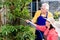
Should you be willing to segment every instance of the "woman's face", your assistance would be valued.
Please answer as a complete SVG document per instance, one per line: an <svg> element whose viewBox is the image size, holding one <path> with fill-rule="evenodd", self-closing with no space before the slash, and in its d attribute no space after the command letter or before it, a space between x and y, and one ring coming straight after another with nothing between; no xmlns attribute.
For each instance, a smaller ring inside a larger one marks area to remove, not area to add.
<svg viewBox="0 0 60 40"><path fill-rule="evenodd" d="M46 26L50 28L50 22L48 21L46 21Z"/></svg>
<svg viewBox="0 0 60 40"><path fill-rule="evenodd" d="M46 6L42 6L41 8L41 12L44 13L48 12L47 11L45 7Z"/></svg>

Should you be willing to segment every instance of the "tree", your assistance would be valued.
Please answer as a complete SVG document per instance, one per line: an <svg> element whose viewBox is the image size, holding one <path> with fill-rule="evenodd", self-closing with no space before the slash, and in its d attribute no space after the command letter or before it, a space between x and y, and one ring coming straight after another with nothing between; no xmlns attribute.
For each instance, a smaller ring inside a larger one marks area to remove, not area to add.
<svg viewBox="0 0 60 40"><path fill-rule="evenodd" d="M7 13L10 21L12 21L11 24L15 25L16 24L20 24L20 20L21 18L24 19L29 19L30 17L29 13L30 15L28 8L28 4L33 0L5 0L4 4L5 4L9 11Z"/></svg>
<svg viewBox="0 0 60 40"><path fill-rule="evenodd" d="M4 5L5 5L7 9L7 15L8 21L9 23L5 25L4 24L1 28L0 37L1 40L34 40L35 36L33 33L33 29L32 31L30 26L26 26L25 24L25 26L20 24L22 22L20 20L22 19L26 20L24 19L29 19L30 17L28 8L28 4L33 0L4 0L3 6ZM22 20L22 21L23 21L24 20ZM12 24L13 24L13 25L12 26Z"/></svg>

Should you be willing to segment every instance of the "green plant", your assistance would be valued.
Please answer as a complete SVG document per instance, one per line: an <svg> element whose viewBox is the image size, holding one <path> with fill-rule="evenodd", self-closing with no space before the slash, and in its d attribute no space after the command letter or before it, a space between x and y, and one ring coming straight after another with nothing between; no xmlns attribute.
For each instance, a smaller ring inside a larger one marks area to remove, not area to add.
<svg viewBox="0 0 60 40"><path fill-rule="evenodd" d="M5 25L1 27L1 33L3 40L5 39L8 40L34 40L35 39L34 35L35 36L33 32L32 30L31 32L31 27L29 26L21 26L23 25L18 26L6 25Z"/></svg>
<svg viewBox="0 0 60 40"><path fill-rule="evenodd" d="M2 0L0 0L0 10L3 6L3 4Z"/></svg>
<svg viewBox="0 0 60 40"><path fill-rule="evenodd" d="M31 27L26 25L24 26L19 23L23 23L22 22L24 23L24 21L20 19L25 19L23 20L31 18L30 17L28 8L28 4L33 0L4 0L4 3L2 3L6 6L7 10L7 15L8 21L9 23L5 25L1 26L0 39L3 40L34 40L35 38L34 32L35 31L31 30Z"/></svg>
<svg viewBox="0 0 60 40"><path fill-rule="evenodd" d="M6 7L10 10L7 12L9 20L15 22L11 24L16 24L14 23L19 24L20 22L20 18L27 19L31 18L30 17L30 14L28 8L28 4L33 0L5 0L4 5L6 5Z"/></svg>
<svg viewBox="0 0 60 40"><path fill-rule="evenodd" d="M60 17L60 11L56 11L54 14L54 18L57 19Z"/></svg>

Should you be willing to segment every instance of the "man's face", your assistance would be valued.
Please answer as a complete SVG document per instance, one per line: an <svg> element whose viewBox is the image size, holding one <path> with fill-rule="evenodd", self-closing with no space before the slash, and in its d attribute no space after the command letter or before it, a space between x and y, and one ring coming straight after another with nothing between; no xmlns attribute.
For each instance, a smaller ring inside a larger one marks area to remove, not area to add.
<svg viewBox="0 0 60 40"><path fill-rule="evenodd" d="M42 6L41 8L41 12L44 13L48 12L47 11L45 6Z"/></svg>

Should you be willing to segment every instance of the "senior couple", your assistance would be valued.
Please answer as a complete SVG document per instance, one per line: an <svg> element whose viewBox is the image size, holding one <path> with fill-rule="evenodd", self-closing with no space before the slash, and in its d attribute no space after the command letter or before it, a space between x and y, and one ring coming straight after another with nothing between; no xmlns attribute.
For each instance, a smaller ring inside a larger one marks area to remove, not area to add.
<svg viewBox="0 0 60 40"><path fill-rule="evenodd" d="M47 3L43 3L41 7L41 10L39 10L36 12L34 17L31 21L27 20L25 21L28 23L32 25L36 28L35 35L36 33L36 37L35 40L44 40L42 39L47 40L58 40L58 33L56 32L54 23L55 21L53 17L52 13L49 12L49 5Z"/></svg>

